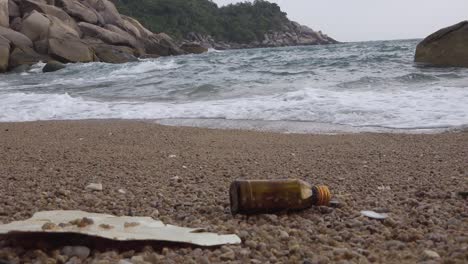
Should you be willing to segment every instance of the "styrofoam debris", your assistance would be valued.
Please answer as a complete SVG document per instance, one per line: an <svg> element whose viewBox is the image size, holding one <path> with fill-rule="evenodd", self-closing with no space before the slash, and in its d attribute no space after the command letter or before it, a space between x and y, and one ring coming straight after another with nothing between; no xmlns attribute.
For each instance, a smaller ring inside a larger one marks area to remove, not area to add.
<svg viewBox="0 0 468 264"><path fill-rule="evenodd" d="M387 218L388 216L388 214L383 213L379 213L372 211L361 211L361 214L365 216L373 219L377 219L382 220Z"/></svg>
<svg viewBox="0 0 468 264"><path fill-rule="evenodd" d="M22 221L18 221L7 224L0 225L0 236L8 234L26 234L31 232L38 233L59 233L64 235L71 234L83 234L92 237L96 237L109 239L117 241L161 241L181 243L186 243L201 246L215 246L227 244L238 244L242 242L237 235L219 235L214 233L200 232L200 229L180 227L171 225L166 225L162 222L148 217L133 217L127 216L119 217L111 215L93 213L89 213L81 211L45 211L34 214L32 218Z"/></svg>

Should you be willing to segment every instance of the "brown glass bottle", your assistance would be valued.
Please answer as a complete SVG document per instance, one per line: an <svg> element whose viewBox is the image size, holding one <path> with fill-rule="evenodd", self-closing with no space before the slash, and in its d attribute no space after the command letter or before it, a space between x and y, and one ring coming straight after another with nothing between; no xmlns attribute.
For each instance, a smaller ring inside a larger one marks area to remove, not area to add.
<svg viewBox="0 0 468 264"><path fill-rule="evenodd" d="M281 211L296 210L301 210L309 208L314 205L328 205L332 196L327 186L313 186L301 180L291 179L285 180L237 180L232 183L230 187L230 201L232 214L251 214L272 213Z"/></svg>

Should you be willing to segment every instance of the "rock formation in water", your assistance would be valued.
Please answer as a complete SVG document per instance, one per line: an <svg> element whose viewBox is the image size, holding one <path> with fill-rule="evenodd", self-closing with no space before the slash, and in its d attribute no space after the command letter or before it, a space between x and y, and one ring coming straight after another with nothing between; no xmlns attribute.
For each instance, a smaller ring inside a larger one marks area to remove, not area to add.
<svg viewBox="0 0 468 264"><path fill-rule="evenodd" d="M133 61L140 57L152 57L178 55L193 52L198 54L201 50L195 50L196 46L192 45L191 49L182 49L166 34L162 33L156 34L146 29L136 20L128 16L120 15L113 3L108 0L0 0L0 73L24 65L31 65L41 61L45 62L53 60L64 63L73 62L89 62L98 61L112 63L119 63Z"/></svg>
<svg viewBox="0 0 468 264"><path fill-rule="evenodd" d="M211 36L192 32L187 35L185 40L181 43L185 43L187 42L208 48L212 48L221 50L232 49L254 48L271 47L300 46L305 45L314 45L335 44L340 43L320 31L315 31L308 27L292 21L284 24L284 29L280 31L270 31L264 34L263 41L254 41L250 43L243 44L232 42L217 41Z"/></svg>
<svg viewBox="0 0 468 264"><path fill-rule="evenodd" d="M415 58L415 62L438 66L461 67L468 67L468 21L464 21L457 24L440 30L429 36L420 43L417 46Z"/></svg>

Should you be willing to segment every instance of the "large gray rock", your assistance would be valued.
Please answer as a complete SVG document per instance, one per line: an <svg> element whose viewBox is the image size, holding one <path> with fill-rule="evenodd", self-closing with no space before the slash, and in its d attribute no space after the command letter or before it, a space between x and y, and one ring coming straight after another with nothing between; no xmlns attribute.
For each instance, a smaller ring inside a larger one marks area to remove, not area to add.
<svg viewBox="0 0 468 264"><path fill-rule="evenodd" d="M55 6L43 4L42 3L31 0L23 0L21 3L21 8L23 12L24 13L28 13L34 11L36 11L45 14L49 16L53 16L59 19L79 33L79 29L74 19L63 10L62 9Z"/></svg>
<svg viewBox="0 0 468 264"><path fill-rule="evenodd" d="M28 37L32 42L42 39L46 38L48 36L48 32L51 22L46 16L36 11L32 11L28 16L23 19L20 32Z"/></svg>
<svg viewBox="0 0 468 264"><path fill-rule="evenodd" d="M128 47L122 46L115 46L104 44L96 45L93 48L97 57L98 57L101 62L112 63L123 63L130 62L139 60L134 56L134 50Z"/></svg>
<svg viewBox="0 0 468 264"><path fill-rule="evenodd" d="M84 22L80 22L78 25L84 36L101 39L107 44L118 45L130 46L135 47L135 40L127 37L128 36L121 35L101 27Z"/></svg>
<svg viewBox="0 0 468 264"><path fill-rule="evenodd" d="M422 63L438 66L463 67L468 67L468 21L464 21L455 25L440 30L432 34L418 44L415 56L415 62Z"/></svg>
<svg viewBox="0 0 468 264"><path fill-rule="evenodd" d="M158 34L154 34L145 39L144 40L144 46L147 54L154 54L162 56L168 56L185 54L185 52L177 46L171 38L167 34L162 33Z"/></svg>
<svg viewBox="0 0 468 264"><path fill-rule="evenodd" d="M5 38L0 36L0 72L2 73L6 71L7 71L9 63L10 46L10 42L9 40Z"/></svg>
<svg viewBox="0 0 468 264"><path fill-rule="evenodd" d="M26 36L21 33L8 28L2 27L0 25L0 36L2 36L10 41L14 48L15 47L22 47L26 46L27 47L32 47L33 45L32 41Z"/></svg>
<svg viewBox="0 0 468 264"><path fill-rule="evenodd" d="M9 17L20 17L21 15L20 10L17 4L12 0L8 0L8 3Z"/></svg>
<svg viewBox="0 0 468 264"><path fill-rule="evenodd" d="M126 38L130 42L132 47L137 47L137 41L134 36L120 28L114 25L108 24L107 24L103 27L106 29Z"/></svg>
<svg viewBox="0 0 468 264"><path fill-rule="evenodd" d="M48 57L43 55L39 54L31 48L27 47L16 47L10 55L9 66L11 69L16 68L22 65L32 65L37 63L40 61L46 62L50 59Z"/></svg>
<svg viewBox="0 0 468 264"><path fill-rule="evenodd" d="M43 67L42 72L45 73L50 72L54 72L65 68L66 66L63 64L59 62L52 60L51 60Z"/></svg>
<svg viewBox="0 0 468 264"><path fill-rule="evenodd" d="M48 43L48 52L51 57L61 62L67 63L68 62L90 62L94 61L94 54L87 44L75 37L68 37L63 39L51 38Z"/></svg>
<svg viewBox="0 0 468 264"><path fill-rule="evenodd" d="M153 33L144 27L140 22L133 18L126 16L123 15L121 16L124 21L124 27L127 31L131 32L138 38L146 38L152 35L153 35Z"/></svg>
<svg viewBox="0 0 468 264"><path fill-rule="evenodd" d="M87 4L95 9L101 16L104 24L111 24L116 25L121 27L123 26L123 22L121 17L117 9L113 3L107 0L85 0Z"/></svg>
<svg viewBox="0 0 468 264"><path fill-rule="evenodd" d="M61 20L53 16L47 16L47 17L51 22L50 24L48 33L47 38L55 38L62 39L68 37L73 37L80 38L80 32L75 30L73 27L71 27L67 24Z"/></svg>
<svg viewBox="0 0 468 264"><path fill-rule="evenodd" d="M8 0L0 0L0 26L7 27L9 27L9 13Z"/></svg>
<svg viewBox="0 0 468 264"><path fill-rule="evenodd" d="M188 53L197 54L199 54L204 53L208 51L208 49L204 47L197 43L184 43L181 47L181 49Z"/></svg>
<svg viewBox="0 0 468 264"><path fill-rule="evenodd" d="M92 8L85 5L78 1L74 0L58 0L57 3L61 8L70 15L75 18L79 21L82 21L93 24L97 24L99 20L98 17L97 12L93 9Z"/></svg>

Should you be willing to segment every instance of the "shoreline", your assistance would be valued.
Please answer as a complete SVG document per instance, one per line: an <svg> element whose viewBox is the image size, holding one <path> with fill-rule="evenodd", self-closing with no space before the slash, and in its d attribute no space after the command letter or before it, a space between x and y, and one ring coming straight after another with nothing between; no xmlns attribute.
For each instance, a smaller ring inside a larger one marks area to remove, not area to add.
<svg viewBox="0 0 468 264"><path fill-rule="evenodd" d="M0 123L0 195L3 204L0 208L0 223L29 218L36 211L53 210L77 210L118 215L150 216L169 224L187 227L202 227L212 232L240 235L243 244L213 248L186 248L168 247L162 250L147 248L130 253L92 250L87 260L108 260L110 264L133 257L180 263L195 262L220 263L230 260L240 262L328 262L348 261L385 263L392 262L412 263L427 260L436 260L462 263L468 256L466 200L456 194L467 190L468 164L467 160L468 132L431 134L388 134L366 133L333 135L295 134L164 126L144 121L91 120L85 121L53 121L18 123ZM229 214L229 183L236 179L276 179L297 178L313 184L329 185L332 195L342 203L342 208L315 207L305 211L246 217ZM31 261L36 255L57 260L57 251L22 249L0 238L0 259ZM360 215L361 210L386 211L390 217L383 221L369 219ZM103 192L86 191L86 185L96 182L103 183Z"/></svg>
<svg viewBox="0 0 468 264"><path fill-rule="evenodd" d="M201 118L181 118L159 119L130 119L112 118L96 119L92 118L90 119L71 119L22 121L0 121L0 124L30 124L39 123L72 122L81 122L85 123L102 122L106 123L113 122L126 122L131 123L138 122L178 128L193 128L214 130L227 131L233 130L235 131L258 132L283 134L314 135L346 135L369 134L394 134L423 135L468 132L468 125L447 127L409 128L397 128L374 126L356 126L315 122L305 121L283 121L265 120L223 119Z"/></svg>

